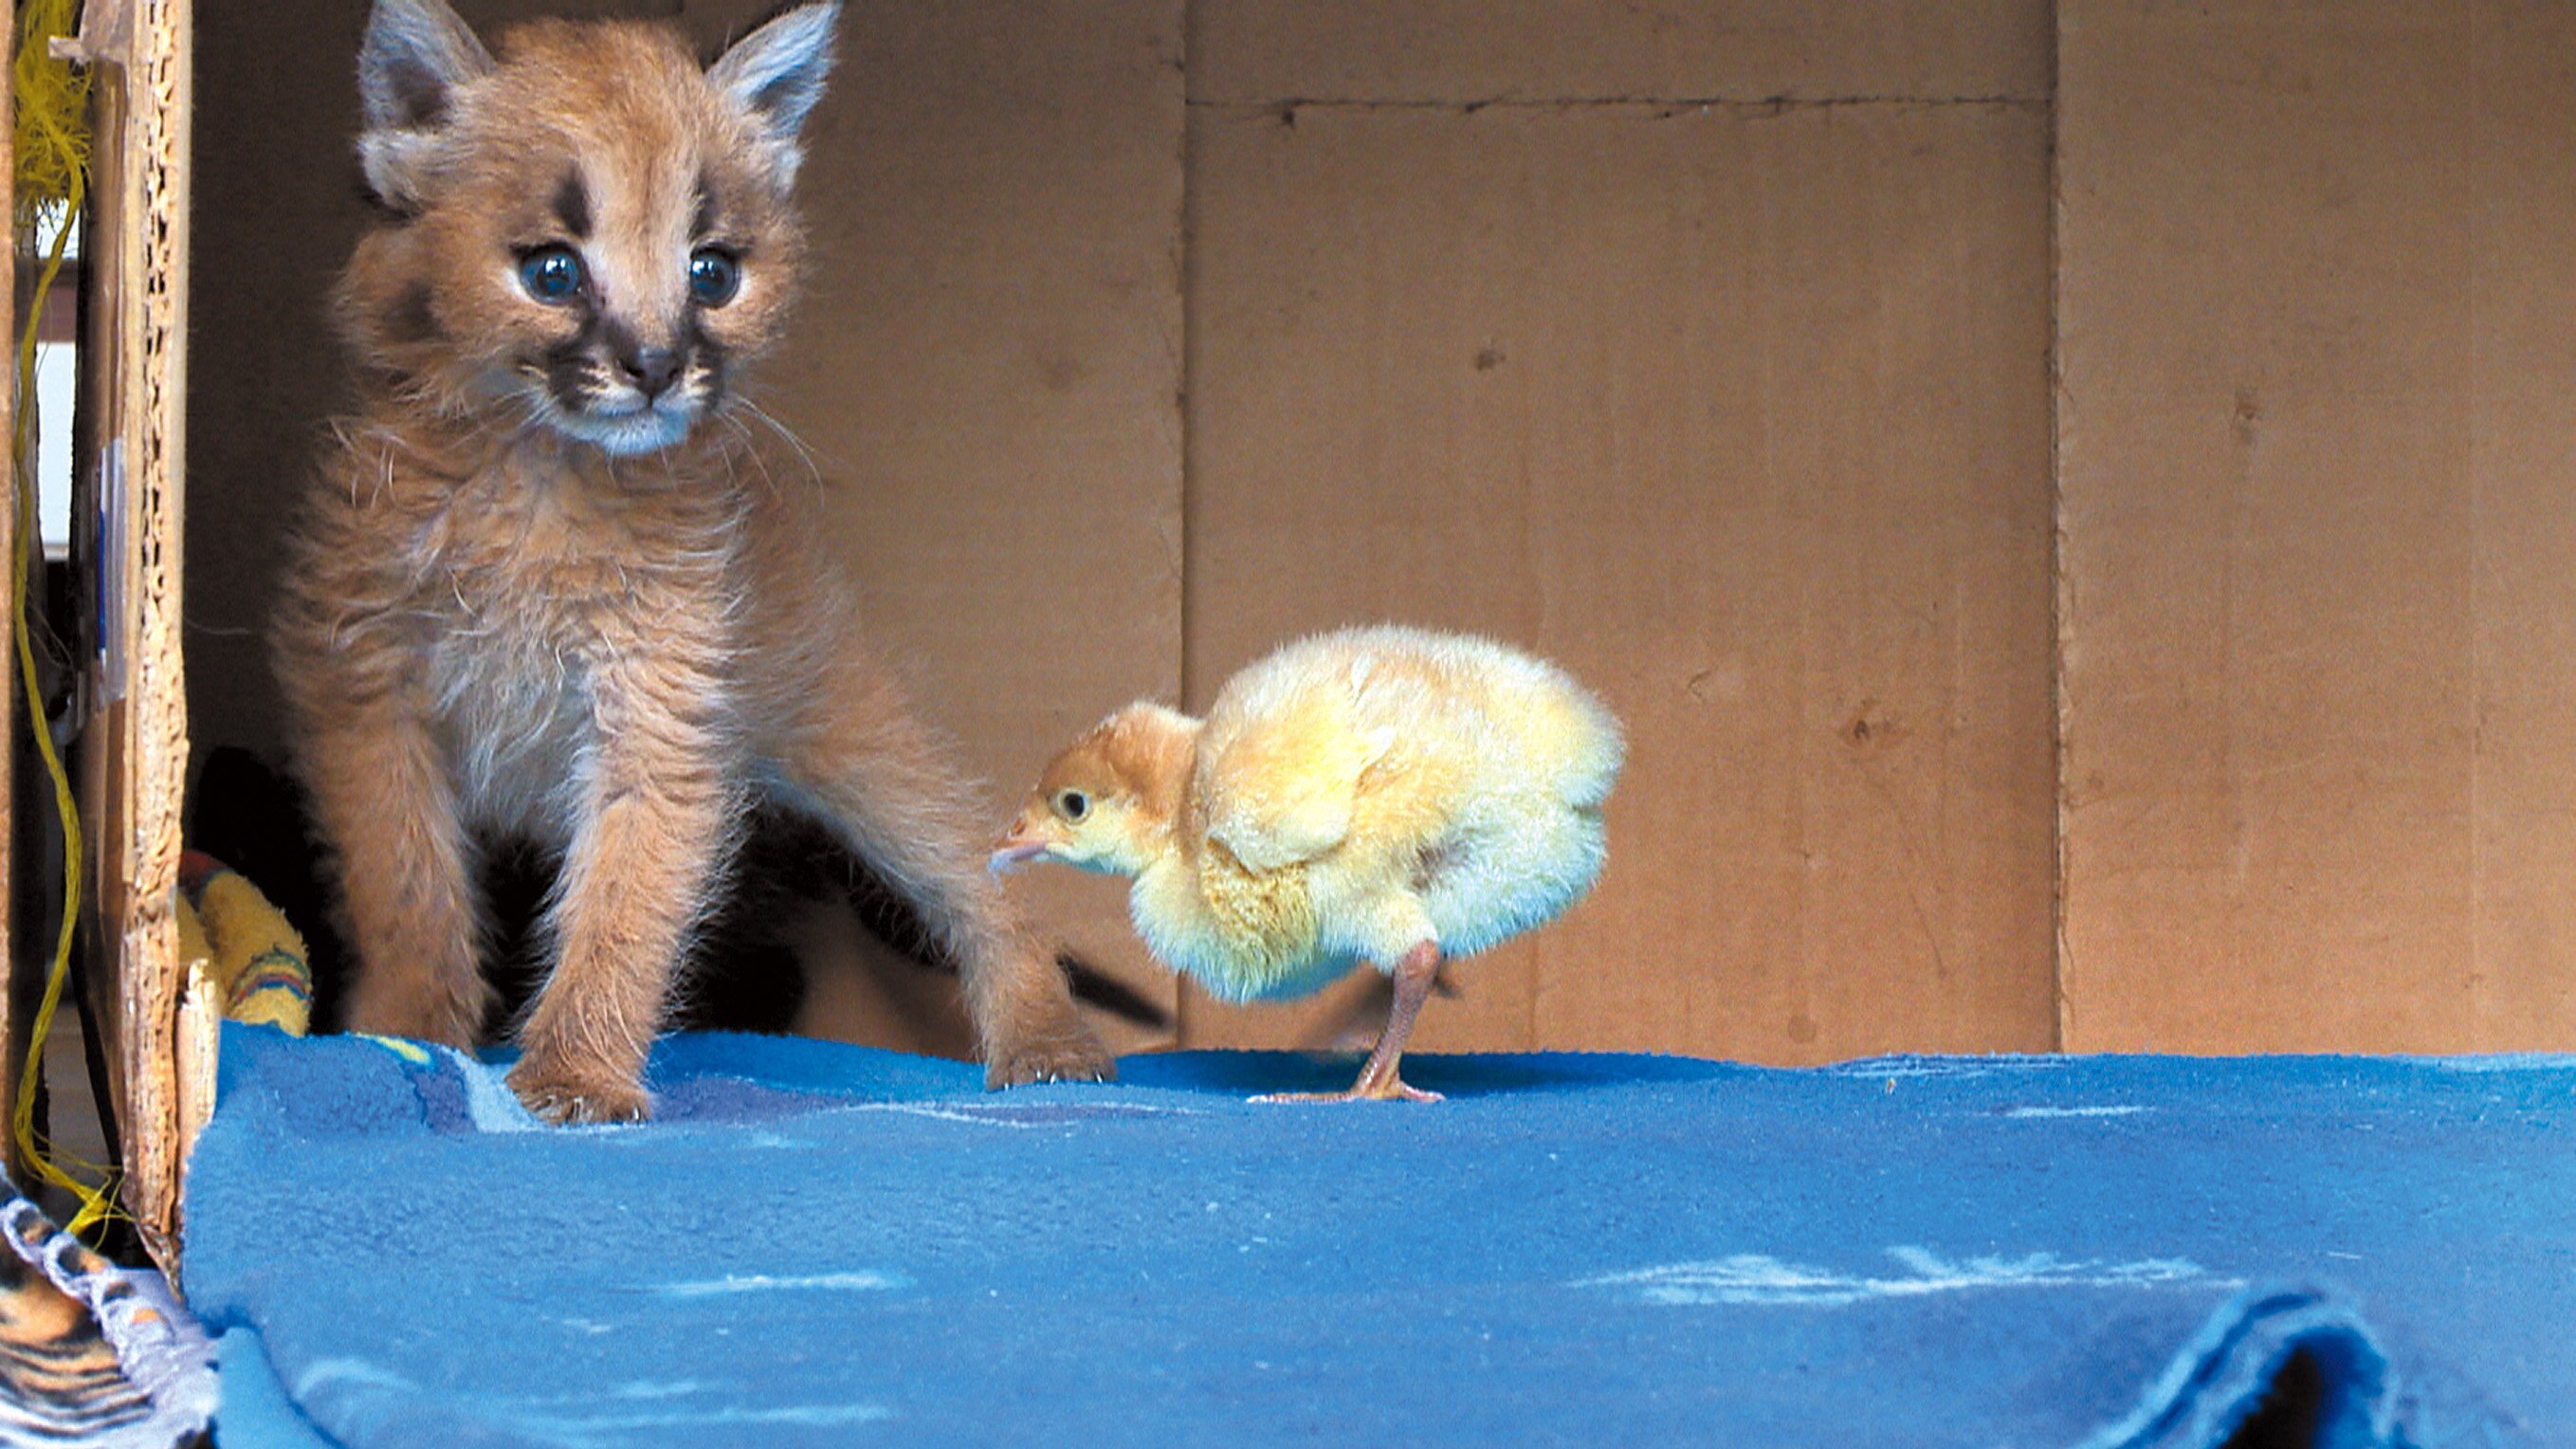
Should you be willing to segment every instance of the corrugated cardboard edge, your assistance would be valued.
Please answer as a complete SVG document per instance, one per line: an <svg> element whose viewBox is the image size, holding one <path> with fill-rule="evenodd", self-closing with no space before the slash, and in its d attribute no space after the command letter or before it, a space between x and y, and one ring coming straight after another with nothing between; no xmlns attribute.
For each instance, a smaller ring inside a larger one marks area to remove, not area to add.
<svg viewBox="0 0 2576 1449"><path fill-rule="evenodd" d="M180 629L181 489L184 476L187 265L191 0L141 0L126 77L129 99L131 244L139 248L127 375L132 559L131 834L125 841L129 895L120 956L131 1052L125 1064L137 1120L152 1130L128 1137L130 1205L157 1260L176 1276L181 1174L185 1157L172 1070L179 985L175 899L187 754L185 692Z"/></svg>
<svg viewBox="0 0 2576 1449"><path fill-rule="evenodd" d="M89 746L95 765L91 826L98 853L97 942L114 953L110 1012L124 1169L123 1202L153 1258L175 1278L178 1263L180 1179L187 1148L178 1074L179 966L174 910L187 750L180 620L180 506L184 461L191 0L120 0L88 8L78 49L110 84L99 91L94 192L115 251L98 256L104 328L91 334L102 417L94 436L121 465L104 485L123 494L118 535L100 540L123 570L121 621L125 649L122 699L92 722Z"/></svg>
<svg viewBox="0 0 2576 1449"><path fill-rule="evenodd" d="M177 1061L176 1103L184 1143L191 1143L210 1121L215 1099L223 997L201 958L188 962L176 1041Z"/></svg>

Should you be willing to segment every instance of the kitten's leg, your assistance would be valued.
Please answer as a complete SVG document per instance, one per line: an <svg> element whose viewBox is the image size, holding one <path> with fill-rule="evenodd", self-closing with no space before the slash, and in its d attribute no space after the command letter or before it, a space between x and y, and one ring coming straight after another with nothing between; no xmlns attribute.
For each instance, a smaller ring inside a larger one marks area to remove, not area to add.
<svg viewBox="0 0 2576 1449"><path fill-rule="evenodd" d="M721 712L714 690L699 678L656 678L648 671L603 671L594 681L601 739L583 765L579 810L549 920L557 960L518 1036L524 1053L508 1079L515 1092L536 1114L556 1122L630 1121L650 1115L642 1074L650 1044L661 1024L672 979L728 856L739 812L724 750L711 723Z"/></svg>
<svg viewBox="0 0 2576 1449"><path fill-rule="evenodd" d="M843 679L827 687L829 697L808 702L808 727L776 750L790 790L789 803L817 814L914 906L939 943L959 964L969 1013L977 1032L991 1089L1047 1080L1109 1080L1113 1061L1078 1015L1053 954L1029 931L986 867L984 835L970 814L974 793L933 734L909 713L894 689L880 681Z"/></svg>
<svg viewBox="0 0 2576 1449"><path fill-rule="evenodd" d="M423 720L387 704L313 722L300 754L324 832L333 845L357 961L347 1022L352 1030L422 1039L470 1049L477 1041L494 996L477 965L481 933L468 843L443 759Z"/></svg>

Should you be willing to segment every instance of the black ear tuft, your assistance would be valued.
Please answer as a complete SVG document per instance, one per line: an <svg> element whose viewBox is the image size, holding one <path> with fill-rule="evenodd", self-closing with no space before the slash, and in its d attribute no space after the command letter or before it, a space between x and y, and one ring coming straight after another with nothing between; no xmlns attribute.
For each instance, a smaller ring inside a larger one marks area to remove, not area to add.
<svg viewBox="0 0 2576 1449"><path fill-rule="evenodd" d="M431 129L444 121L453 87L491 71L493 59L465 24L443 0L376 0L360 49L360 84L369 129Z"/></svg>
<svg viewBox="0 0 2576 1449"><path fill-rule="evenodd" d="M449 86L443 76L432 70L418 53L400 51L384 56L366 77L368 112L400 128L427 128L441 124L446 118Z"/></svg>
<svg viewBox="0 0 2576 1449"><path fill-rule="evenodd" d="M794 7L758 28L728 49L709 69L708 78L758 122L782 152L782 172L791 175L800 156L796 138L805 119L821 97L833 60L833 47L840 10L837 0Z"/></svg>
<svg viewBox="0 0 2576 1449"><path fill-rule="evenodd" d="M456 87L491 71L494 63L487 50L443 0L376 0L359 51L359 79L366 126L359 145L369 187L388 205L404 210L417 203L424 157L431 135L446 122Z"/></svg>

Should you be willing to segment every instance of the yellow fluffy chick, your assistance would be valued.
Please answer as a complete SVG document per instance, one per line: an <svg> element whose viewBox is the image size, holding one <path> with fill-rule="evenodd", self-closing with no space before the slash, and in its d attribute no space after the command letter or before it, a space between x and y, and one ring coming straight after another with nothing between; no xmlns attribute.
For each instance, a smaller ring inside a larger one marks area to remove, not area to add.
<svg viewBox="0 0 2576 1449"><path fill-rule="evenodd" d="M1320 1099L1437 1099L1400 1081L1397 1061L1442 959L1475 953L1555 917L1590 888L1605 861L1603 806L1624 756L1618 721L1556 666L1482 638L1381 625L1300 639L1248 667L1223 686L1204 722L1148 702L1118 710L1053 759L992 856L996 869L1039 858L1133 878L1131 916L1157 957L1229 1001L1301 997L1366 963L1394 977L1395 1005L1375 1050L1352 1091Z"/></svg>

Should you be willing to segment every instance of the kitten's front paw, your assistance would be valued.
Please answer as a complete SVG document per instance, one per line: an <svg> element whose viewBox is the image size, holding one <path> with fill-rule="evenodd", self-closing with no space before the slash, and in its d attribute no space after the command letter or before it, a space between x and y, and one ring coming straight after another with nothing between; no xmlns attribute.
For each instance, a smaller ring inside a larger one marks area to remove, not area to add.
<svg viewBox="0 0 2576 1449"><path fill-rule="evenodd" d="M1032 1083L1068 1081L1114 1081L1115 1061L1083 1024L1076 1022L1059 1031L996 1043L988 1054L985 1084L989 1091Z"/></svg>
<svg viewBox="0 0 2576 1449"><path fill-rule="evenodd" d="M650 1098L636 1080L613 1071L531 1056L523 1057L508 1075L508 1084L531 1113L555 1126L643 1121L650 1117Z"/></svg>

